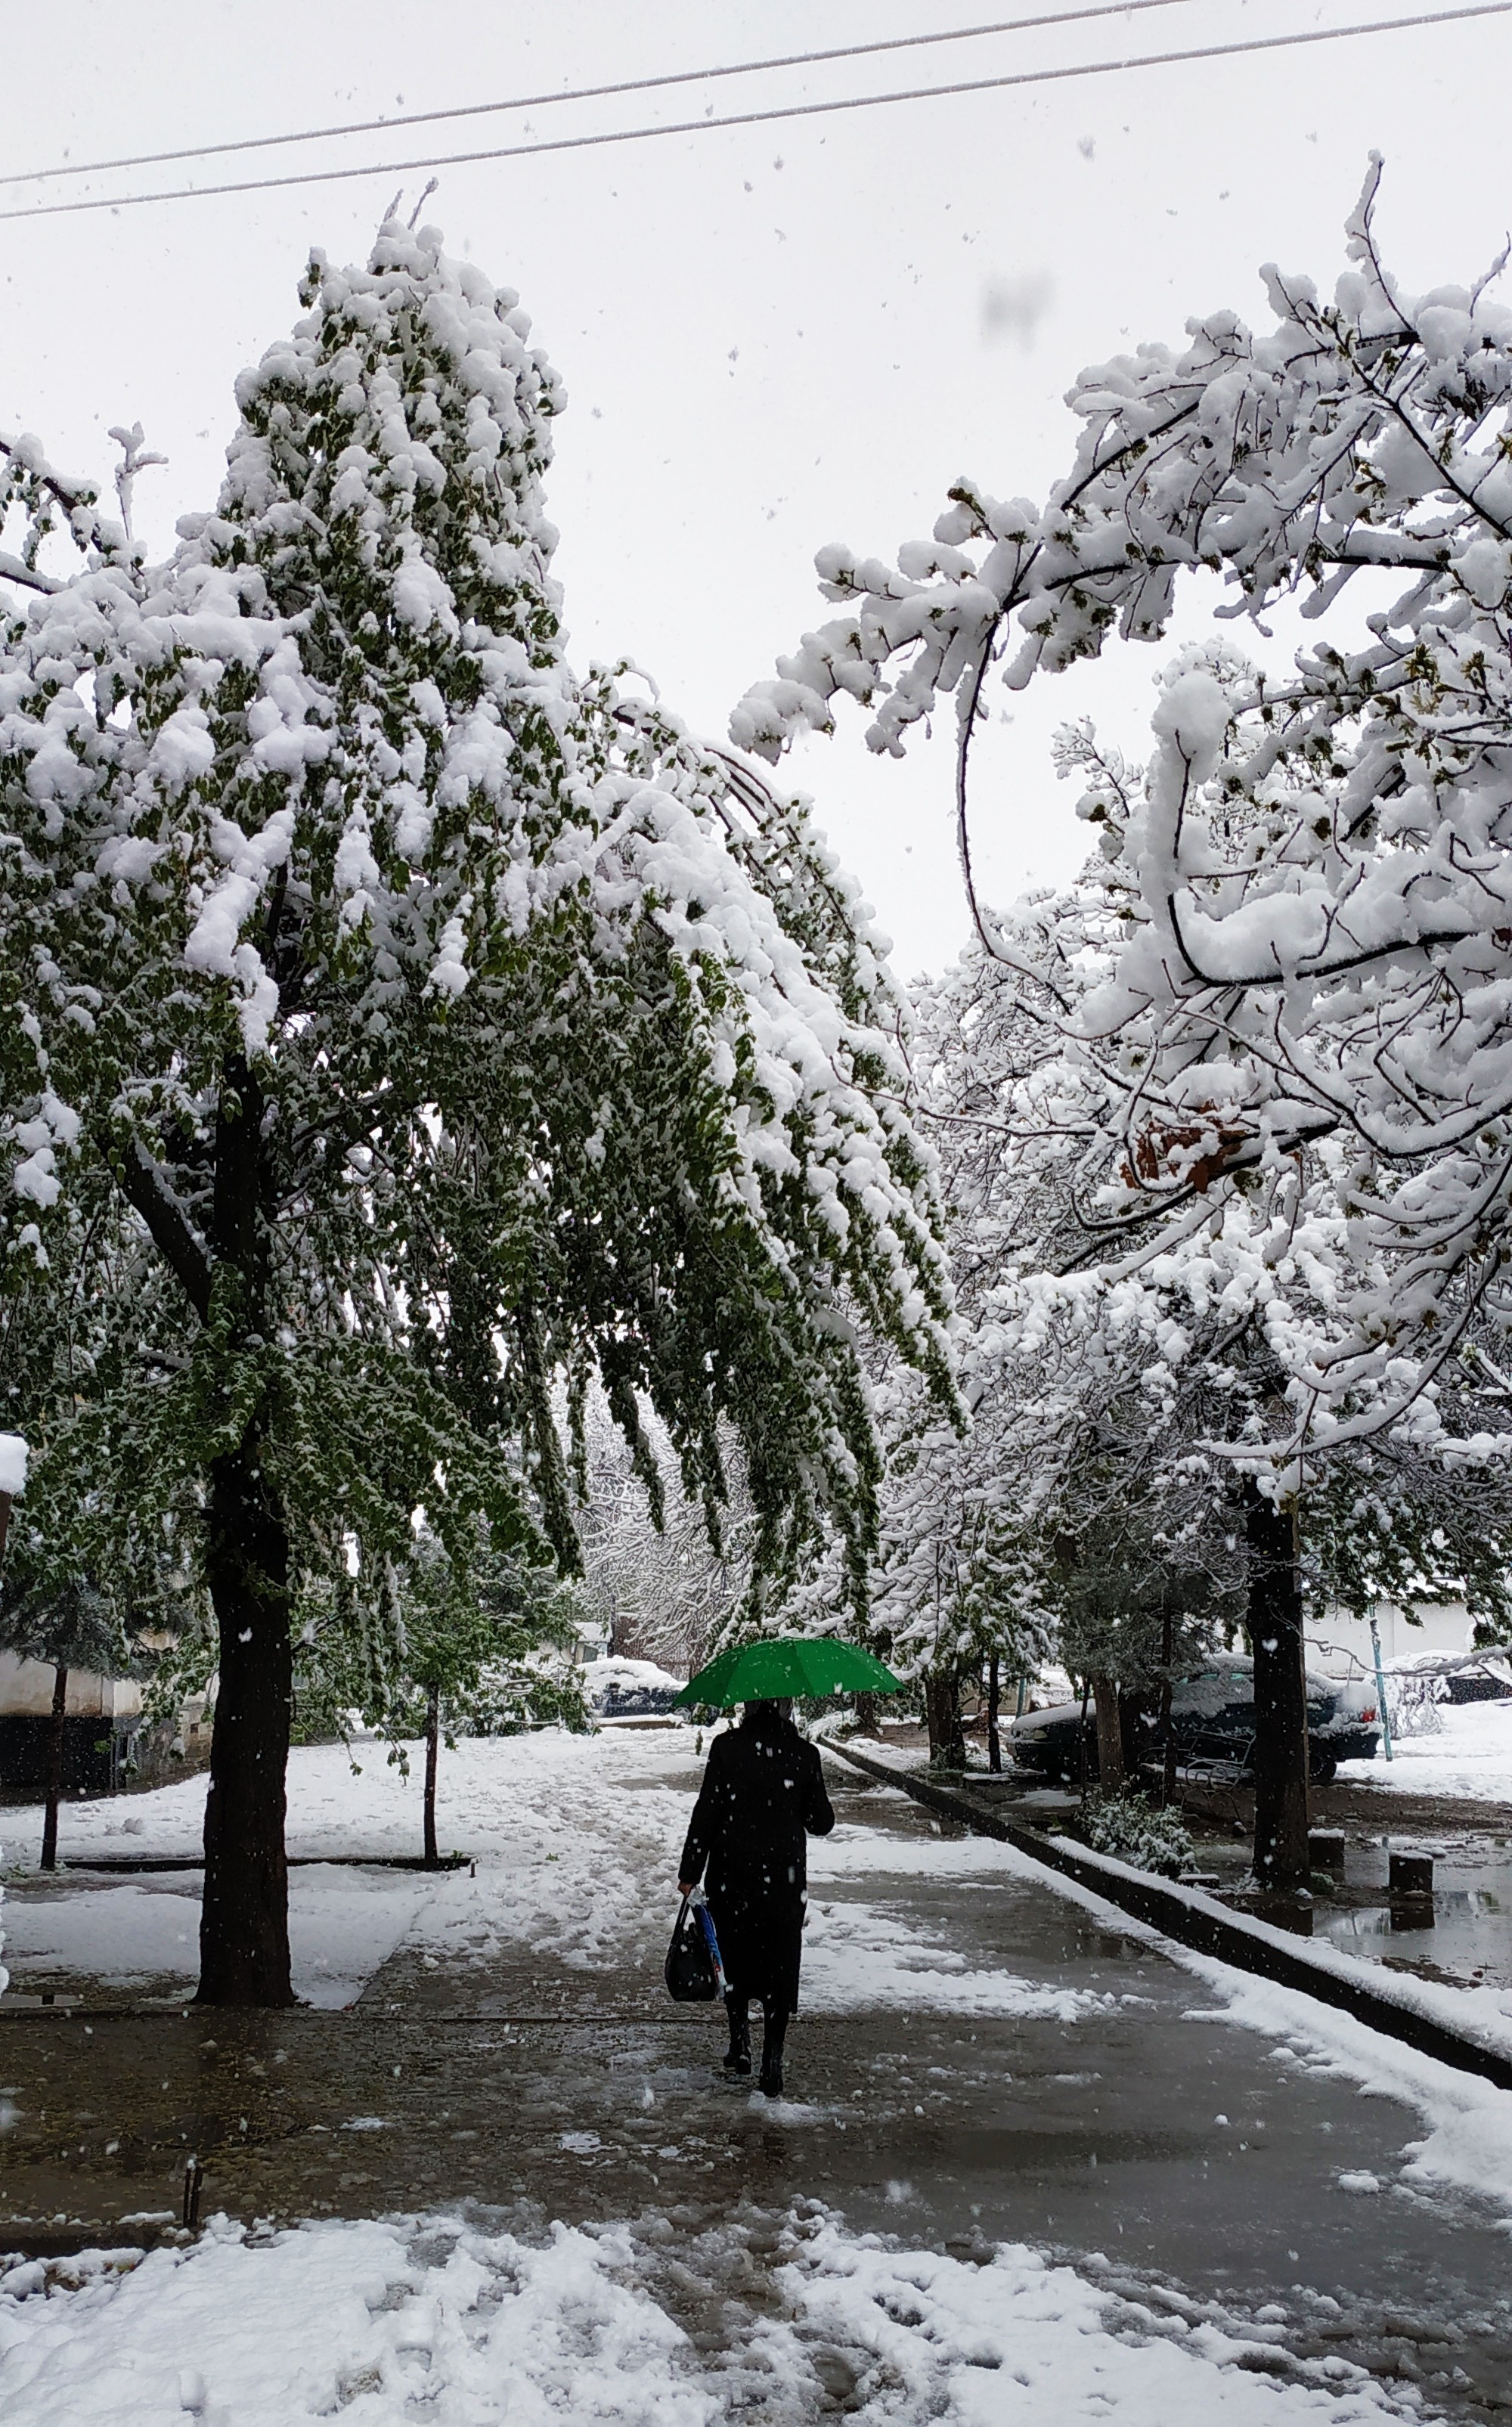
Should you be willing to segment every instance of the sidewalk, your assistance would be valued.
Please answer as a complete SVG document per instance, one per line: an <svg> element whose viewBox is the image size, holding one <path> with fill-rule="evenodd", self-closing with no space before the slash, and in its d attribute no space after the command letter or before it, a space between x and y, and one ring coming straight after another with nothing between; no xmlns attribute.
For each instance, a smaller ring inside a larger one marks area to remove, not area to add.
<svg viewBox="0 0 1512 2427"><path fill-rule="evenodd" d="M16 2113L6 2138L1 2245L111 2238L131 2211L175 2209L188 2151L207 2167L205 2211L285 2223L455 2212L474 2233L541 2246L550 2223L631 2238L611 2269L690 2337L700 2367L747 2381L761 2337L789 2337L870 2267L929 2260L938 2313L967 2320L995 2244L1019 2255L992 2268L999 2308L1046 2297L1041 2256L1066 2262L1062 2323L1083 2303L1123 2353L1130 2336L1213 2339L1215 2384L1271 2403L1244 2416L1280 2420L1327 2396L1329 2417L1374 2415L1394 2387L1453 2416L1484 2417L1512 2373L1507 2226L1478 2185L1512 2141L1512 2097L1443 2074L1285 1993L1174 1962L1134 1926L1054 1894L987 1840L948 1836L898 1793L832 1779L841 1829L815 1849L804 2007L789 2042L789 2100L772 2104L720 2080L715 2019L670 2006L658 1980L675 1854L697 1772L690 1743L661 1735L468 1747L450 1778L446 1832L480 1852L478 1872L421 1881L421 1905L350 2008L257 2016L0 2011L0 2083ZM844 2337L825 2328L833 2397L805 2358L755 2386L774 2419L850 2405L879 2361L864 2302ZM388 1850L400 1824L378 1796L361 1796L362 1851ZM917 2352L920 2403L946 2390L963 2420L1026 2414L967 2407ZM172 2277L231 2264L215 2243ZM692 2394L687 2354L661 2382ZM55 2415L23 2403L6 2414L21 2427ZM865 2256L866 2234L888 2236L893 2256Z"/></svg>

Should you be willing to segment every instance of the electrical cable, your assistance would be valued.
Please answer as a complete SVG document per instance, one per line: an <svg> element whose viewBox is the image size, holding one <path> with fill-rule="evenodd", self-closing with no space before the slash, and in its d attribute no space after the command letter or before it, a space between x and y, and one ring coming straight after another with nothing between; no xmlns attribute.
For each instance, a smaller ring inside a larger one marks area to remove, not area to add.
<svg viewBox="0 0 1512 2427"><path fill-rule="evenodd" d="M1212 61L1399 31L1435 27L1512 12L1512 0L1473 0L1473 4L1413 15L1144 56L1029 71L886 93L774 106L716 118L707 117L446 155L432 154L407 159L148 192L78 199L0 210L0 223L171 202L218 198L460 166L589 150L610 145L802 120L887 106L1068 81L1147 68Z"/></svg>
<svg viewBox="0 0 1512 2427"><path fill-rule="evenodd" d="M1099 0L1099 5L990 24L638 78L594 86L306 129L286 134L257 137L0 175L0 183L36 183L285 146L292 143L337 138L357 133L384 132L506 112L648 92L677 86L859 58L1019 32L1035 31L1114 16L1126 17L1153 8L1192 5L1192 0Z"/></svg>

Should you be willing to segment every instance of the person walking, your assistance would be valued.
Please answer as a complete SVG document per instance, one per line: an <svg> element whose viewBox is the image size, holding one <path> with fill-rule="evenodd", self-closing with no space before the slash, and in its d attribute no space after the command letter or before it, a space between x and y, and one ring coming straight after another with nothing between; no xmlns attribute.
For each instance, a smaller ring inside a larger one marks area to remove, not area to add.
<svg viewBox="0 0 1512 2427"><path fill-rule="evenodd" d="M806 1835L827 1835L836 1825L817 1751L792 1724L790 1700L766 1699L745 1702L740 1726L714 1738L680 1860L679 1893L689 1895L707 1871L706 1892L726 1975L729 2045L723 2067L734 2077L750 2076L752 2065L749 2009L753 1997L763 2007L764 2024L759 2090L772 2097L783 2093L783 2050L788 2023L797 2004L806 1892Z"/></svg>

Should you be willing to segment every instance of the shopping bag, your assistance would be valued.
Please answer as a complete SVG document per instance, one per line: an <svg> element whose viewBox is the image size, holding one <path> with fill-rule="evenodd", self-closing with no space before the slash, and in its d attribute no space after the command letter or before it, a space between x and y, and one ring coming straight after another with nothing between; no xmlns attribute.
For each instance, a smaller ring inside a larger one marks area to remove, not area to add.
<svg viewBox="0 0 1512 2427"><path fill-rule="evenodd" d="M710 1951L711 1923L707 1934L701 1917L707 1910L701 1904L695 1908L691 1896L684 1896L665 1962L664 1978L670 1996L676 2002L711 2002L720 1995L718 1971L714 1953Z"/></svg>

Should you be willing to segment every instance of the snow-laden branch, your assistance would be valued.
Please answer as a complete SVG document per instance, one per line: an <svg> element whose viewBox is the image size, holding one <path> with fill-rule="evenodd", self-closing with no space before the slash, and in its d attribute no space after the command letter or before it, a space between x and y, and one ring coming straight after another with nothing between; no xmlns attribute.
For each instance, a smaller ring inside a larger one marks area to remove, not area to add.
<svg viewBox="0 0 1512 2427"><path fill-rule="evenodd" d="M996 1113L1027 1154L1062 1121L1076 1231L1047 1297L1163 1290L1179 1268L1197 1300L1219 1289L1255 1310L1290 1392L1278 1456L1441 1424L1447 1376L1470 1333L1512 1320L1512 315L1488 279L1408 297L1382 266L1374 228L1378 163L1346 228L1348 266L1328 301L1308 280L1264 271L1272 324L1256 332L1228 311L1190 322L1184 351L1151 344L1081 375L1069 399L1082 429L1073 465L1042 507L958 482L933 536L886 564L831 547L818 561L824 593L844 610L741 703L732 731L769 757L804 727L826 729L841 695L870 708L871 747L897 754L918 722L955 698L957 835L976 931L1040 1039L1034 1072ZM1232 619L1300 595L1319 634L1279 680L1221 639L1185 651L1163 677L1147 765L1130 769L1081 732L1062 751L1102 855L1068 896L1003 918L978 902L971 877L967 754L992 666L1016 689L1124 640L1159 640L1185 577L1220 576ZM1327 636L1340 599L1363 574L1374 582L1365 635Z"/></svg>

